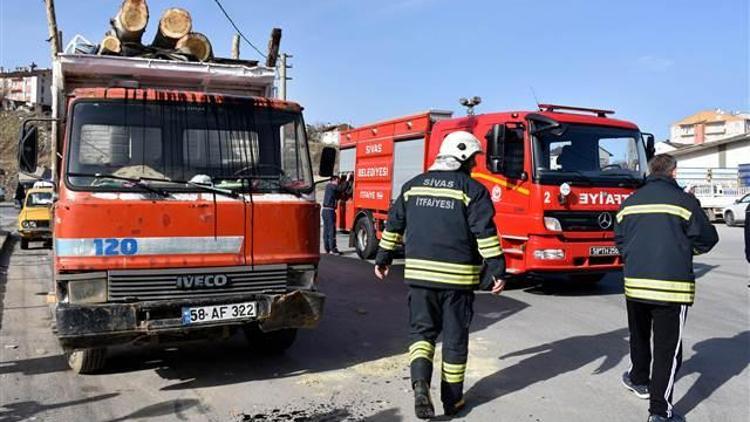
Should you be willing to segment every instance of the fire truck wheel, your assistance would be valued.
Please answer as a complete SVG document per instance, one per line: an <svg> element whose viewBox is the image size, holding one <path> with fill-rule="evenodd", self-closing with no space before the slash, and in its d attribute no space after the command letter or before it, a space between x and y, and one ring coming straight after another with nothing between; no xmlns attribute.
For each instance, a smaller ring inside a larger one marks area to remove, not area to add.
<svg viewBox="0 0 750 422"><path fill-rule="evenodd" d="M602 273L596 274L578 274L570 275L570 280L576 283L594 284L599 282L607 275Z"/></svg>
<svg viewBox="0 0 750 422"><path fill-rule="evenodd" d="M360 217L355 225L354 240L356 252L360 258L366 260L374 258L376 251L377 253L378 242L375 232L375 228L372 221L369 217Z"/></svg>
<svg viewBox="0 0 750 422"><path fill-rule="evenodd" d="M264 332L254 325L244 327L244 332L248 342L252 350L261 354L268 355L276 355L282 353L292 346L296 338L297 332L296 328L278 330L269 332Z"/></svg>
<svg viewBox="0 0 750 422"><path fill-rule="evenodd" d="M29 245L29 243L28 239L22 238L21 237L20 247L23 251L24 250L28 249Z"/></svg>
<svg viewBox="0 0 750 422"><path fill-rule="evenodd" d="M106 360L106 348L93 348L91 349L82 349L66 352L69 367L77 374L90 374L95 373L104 367Z"/></svg>

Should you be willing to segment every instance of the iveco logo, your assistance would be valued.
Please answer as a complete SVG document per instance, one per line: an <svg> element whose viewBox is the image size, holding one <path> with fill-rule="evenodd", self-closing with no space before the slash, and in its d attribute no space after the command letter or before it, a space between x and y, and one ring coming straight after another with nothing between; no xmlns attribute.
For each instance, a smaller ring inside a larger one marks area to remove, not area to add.
<svg viewBox="0 0 750 422"><path fill-rule="evenodd" d="M603 229L608 229L612 226L613 222L613 218L611 213L604 212L599 215L597 219L599 226Z"/></svg>
<svg viewBox="0 0 750 422"><path fill-rule="evenodd" d="M228 284L228 279L226 275L218 274L216 275L194 275L178 276L176 280L176 285L178 289L185 289L223 287Z"/></svg>

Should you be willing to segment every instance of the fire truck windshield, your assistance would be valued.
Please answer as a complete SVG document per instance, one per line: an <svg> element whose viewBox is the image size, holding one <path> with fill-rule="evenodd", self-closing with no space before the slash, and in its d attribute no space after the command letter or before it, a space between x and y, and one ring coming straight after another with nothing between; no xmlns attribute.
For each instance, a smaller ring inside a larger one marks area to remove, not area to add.
<svg viewBox="0 0 750 422"><path fill-rule="evenodd" d="M312 174L302 114L258 106L249 101L220 103L145 102L129 100L116 101L85 101L75 104L72 115L67 158L68 186L78 190L120 190L138 189L131 183L123 183L124 178L144 179L164 190L201 190L194 185L165 183L169 181L193 181L231 190L261 192L309 192L313 186Z"/></svg>
<svg viewBox="0 0 750 422"><path fill-rule="evenodd" d="M535 178L541 183L559 183L571 181L605 185L627 183L639 183L645 175L647 166L645 149L639 131L619 128L570 124L562 126L562 130L542 131L533 136Z"/></svg>

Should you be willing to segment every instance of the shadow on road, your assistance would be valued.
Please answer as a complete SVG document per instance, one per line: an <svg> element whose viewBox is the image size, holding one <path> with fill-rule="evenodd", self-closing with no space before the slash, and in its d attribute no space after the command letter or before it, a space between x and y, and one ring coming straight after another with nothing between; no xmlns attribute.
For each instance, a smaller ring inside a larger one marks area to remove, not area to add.
<svg viewBox="0 0 750 422"><path fill-rule="evenodd" d="M144 407L125 416L111 420L110 422L118 422L132 420L137 420L163 416L173 416L178 419L186 421L190 419L189 415L184 414L186 411L194 407L198 406L200 411L201 404L199 400L193 399L178 399L165 401ZM201 410L201 414L205 414L205 411Z"/></svg>
<svg viewBox="0 0 750 422"><path fill-rule="evenodd" d="M484 378L472 386L466 393L468 407L462 414L468 413L473 409L508 394L522 390L538 382L543 382L563 374L575 371L592 362L603 358L602 362L593 373L600 374L615 368L629 352L628 333L627 327L609 332L593 335L576 336L508 354L500 357L501 360L513 357L531 355L518 363L500 370Z"/></svg>
<svg viewBox="0 0 750 422"><path fill-rule="evenodd" d="M698 378L683 397L679 400L675 406L680 412L687 414L703 401L708 399L714 392L732 378L740 374L750 363L750 331L744 331L732 337L708 339L695 344L693 348L695 354L684 363L680 372L680 377L695 373L699 374ZM744 401L748 403L749 399L745 396Z"/></svg>
<svg viewBox="0 0 750 422"><path fill-rule="evenodd" d="M46 374L65 371L69 370L65 356L61 354L56 355L2 362L0 362L0 374L20 373L27 376Z"/></svg>
<svg viewBox="0 0 750 422"><path fill-rule="evenodd" d="M371 265L367 262L332 256L323 258L321 265L321 289L327 296L326 310L320 326L315 330L302 332L294 346L283 356L262 356L252 355L245 340L237 335L229 341L179 344L178 349L152 346L145 348L128 347L112 350L106 373L153 369L163 378L176 382L163 389L176 390L224 385L264 379L311 374L375 363L371 370L381 374L385 371L392 371L394 379L406 375L407 361L401 355L406 353L408 339L407 287L402 282L403 267L394 267L388 281L377 281L372 274ZM526 308L528 304L511 298L479 294L475 301L475 316L471 331L479 331Z"/></svg>
<svg viewBox="0 0 750 422"><path fill-rule="evenodd" d="M697 280L713 270L719 267L719 265L712 265L696 262L693 265L695 277Z"/></svg>
<svg viewBox="0 0 750 422"><path fill-rule="evenodd" d="M2 245L2 249L0 249L0 329L2 329L2 325L4 308L4 300L7 288L8 277L7 279L9 265L12 253L13 253L17 239L13 236L9 234L6 239L4 234L0 233L0 243L5 239L5 241Z"/></svg>
<svg viewBox="0 0 750 422"><path fill-rule="evenodd" d="M524 290L527 293L540 295L559 296L573 296L577 297L592 296L598 296L618 294L623 294L624 290L623 284L622 271L608 273L600 282L573 281L564 276L548 275L542 280L537 280L536 284Z"/></svg>
<svg viewBox="0 0 750 422"><path fill-rule="evenodd" d="M82 399L64 402L49 404L41 404L36 401L26 401L0 405L0 422L7 422L27 420L32 418L38 414L51 411L62 408L81 405L94 402L110 399L119 395L119 393L109 393Z"/></svg>

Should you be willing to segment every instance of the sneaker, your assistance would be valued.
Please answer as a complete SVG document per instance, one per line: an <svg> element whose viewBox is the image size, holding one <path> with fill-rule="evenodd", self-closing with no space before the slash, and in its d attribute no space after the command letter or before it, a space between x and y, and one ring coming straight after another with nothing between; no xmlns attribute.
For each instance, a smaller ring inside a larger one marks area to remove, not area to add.
<svg viewBox="0 0 750 422"><path fill-rule="evenodd" d="M648 419L647 422L686 422L686 419L682 416L677 414L673 414L672 417L667 418L667 417L651 414Z"/></svg>
<svg viewBox="0 0 750 422"><path fill-rule="evenodd" d="M444 405L443 410L444 408L444 414L447 416L454 416L458 414L465 406L466 404L464 399L462 399L455 403L451 406Z"/></svg>
<svg viewBox="0 0 750 422"><path fill-rule="evenodd" d="M429 419L434 418L435 414L434 407L430 397L429 385L424 381L416 381L414 384L414 391L415 413L416 417L420 419Z"/></svg>
<svg viewBox="0 0 750 422"><path fill-rule="evenodd" d="M340 256L344 254L337 249L334 250L330 253L333 255L335 255Z"/></svg>
<svg viewBox="0 0 750 422"><path fill-rule="evenodd" d="M622 382L625 387L632 392L639 398L644 399L649 399L648 385L638 385L633 383L630 378L629 372L625 372L622 377Z"/></svg>

